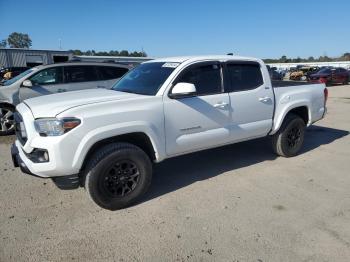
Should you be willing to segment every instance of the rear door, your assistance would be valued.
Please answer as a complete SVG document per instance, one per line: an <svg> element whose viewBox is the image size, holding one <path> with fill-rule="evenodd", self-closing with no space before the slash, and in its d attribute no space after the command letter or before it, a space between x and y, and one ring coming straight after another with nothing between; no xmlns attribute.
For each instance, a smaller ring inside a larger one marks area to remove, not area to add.
<svg viewBox="0 0 350 262"><path fill-rule="evenodd" d="M20 101L22 101L29 98L57 93L59 89L64 87L63 78L63 67L59 66L55 67L52 67L41 70L27 79L31 81L33 86L31 88L27 87L20 87L19 93Z"/></svg>
<svg viewBox="0 0 350 262"><path fill-rule="evenodd" d="M96 66L98 73L101 80L100 84L99 82L99 87L101 88L105 88L110 89L127 71L128 73L128 68L109 66Z"/></svg>
<svg viewBox="0 0 350 262"><path fill-rule="evenodd" d="M98 74L95 66L89 65L73 65L71 66L65 66L64 69L64 79L65 85L64 89L60 90L60 92L73 91L88 89L98 88L100 82L101 82L98 76Z"/></svg>
<svg viewBox="0 0 350 262"><path fill-rule="evenodd" d="M229 92L230 102L232 110L232 121L230 125L231 135L231 140L235 142L247 139L248 138L259 137L267 135L272 126L272 119L274 107L274 99L272 87L265 84L260 64L256 62L227 62L225 66L224 76L225 82L225 91Z"/></svg>
<svg viewBox="0 0 350 262"><path fill-rule="evenodd" d="M173 87L177 83L183 82L188 83L193 83L197 91L195 95L191 97L172 99L167 96L164 97L164 107L166 138L166 151L168 155L175 155L219 145L227 143L230 137L228 127L231 118L230 114L229 97L227 93L223 93L221 66L218 62L205 62L192 65L183 70L173 83Z"/></svg>

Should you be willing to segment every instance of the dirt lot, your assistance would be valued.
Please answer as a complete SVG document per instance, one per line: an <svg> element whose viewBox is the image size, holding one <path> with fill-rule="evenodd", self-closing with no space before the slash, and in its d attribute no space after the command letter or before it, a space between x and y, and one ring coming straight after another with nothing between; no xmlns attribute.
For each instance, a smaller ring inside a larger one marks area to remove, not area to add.
<svg viewBox="0 0 350 262"><path fill-rule="evenodd" d="M9 151L13 137L0 138L0 261L199 261L349 261L350 247L350 86L330 87L329 112L325 119L308 129L303 153L292 159L277 158L271 151L268 139L262 139L172 159L157 165L151 190L142 202L128 209L113 212L100 209L89 200L83 189L72 191L59 191L50 181L27 176L12 168Z"/></svg>

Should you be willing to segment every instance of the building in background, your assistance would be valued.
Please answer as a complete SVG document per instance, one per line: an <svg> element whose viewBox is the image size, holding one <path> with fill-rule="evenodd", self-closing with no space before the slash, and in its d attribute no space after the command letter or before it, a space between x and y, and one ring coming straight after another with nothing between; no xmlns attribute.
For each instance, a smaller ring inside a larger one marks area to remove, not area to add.
<svg viewBox="0 0 350 262"><path fill-rule="evenodd" d="M36 50L32 49L10 48L0 48L0 67L31 67L39 65L43 65L55 63L64 62L71 60L73 56L73 52L69 51L55 50Z"/></svg>
<svg viewBox="0 0 350 262"><path fill-rule="evenodd" d="M72 51L52 50L36 50L32 49L10 48L0 48L0 68L5 67L5 68L12 67L33 67L38 65L42 65L72 61L95 62L112 62L126 64L134 66L143 62L148 61L154 59L147 57L135 57L113 56L75 56Z"/></svg>

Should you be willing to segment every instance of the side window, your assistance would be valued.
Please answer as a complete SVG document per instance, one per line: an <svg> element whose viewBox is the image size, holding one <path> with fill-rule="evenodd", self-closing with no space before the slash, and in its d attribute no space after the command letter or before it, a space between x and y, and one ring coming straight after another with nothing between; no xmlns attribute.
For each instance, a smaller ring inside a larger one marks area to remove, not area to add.
<svg viewBox="0 0 350 262"><path fill-rule="evenodd" d="M64 67L65 83L70 83L85 82L90 81L97 81L99 80L95 69L93 66L65 66L67 67Z"/></svg>
<svg viewBox="0 0 350 262"><path fill-rule="evenodd" d="M206 64L204 65L198 65L192 66L184 71L177 80L176 83L183 82L187 83L191 83L195 85L197 91L197 95L205 95L221 93L221 81L220 64Z"/></svg>
<svg viewBox="0 0 350 262"><path fill-rule="evenodd" d="M243 64L239 64L235 63L233 64L227 64L227 81L226 82L228 87L227 90L229 92L241 91L255 89L263 84L263 79L259 64L255 63Z"/></svg>
<svg viewBox="0 0 350 262"><path fill-rule="evenodd" d="M116 67L98 66L97 68L102 79L103 80L107 80L121 78L127 71L128 73L128 69L124 68Z"/></svg>
<svg viewBox="0 0 350 262"><path fill-rule="evenodd" d="M63 76L62 67L52 67L54 68L50 68L42 70L36 74L29 78L33 85L46 85L59 84L63 82Z"/></svg>

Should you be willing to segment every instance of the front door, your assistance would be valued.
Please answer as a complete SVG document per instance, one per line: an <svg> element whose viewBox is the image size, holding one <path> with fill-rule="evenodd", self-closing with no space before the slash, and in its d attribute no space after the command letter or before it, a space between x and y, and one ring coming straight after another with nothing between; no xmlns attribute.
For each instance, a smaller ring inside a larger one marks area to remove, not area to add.
<svg viewBox="0 0 350 262"><path fill-rule="evenodd" d="M169 156L181 154L218 145L228 143L230 135L228 127L231 117L229 98L228 94L222 92L221 65L217 62L206 62L190 66L181 73L174 82L173 85L180 82L191 83L195 85L197 93L192 97L176 99L172 99L164 95L164 107L166 138L166 151Z"/></svg>
<svg viewBox="0 0 350 262"><path fill-rule="evenodd" d="M51 67L42 70L28 78L32 83L32 87L20 87L19 93L20 101L30 98L45 95L53 94L58 92L60 88L64 87L63 80L63 67Z"/></svg>

